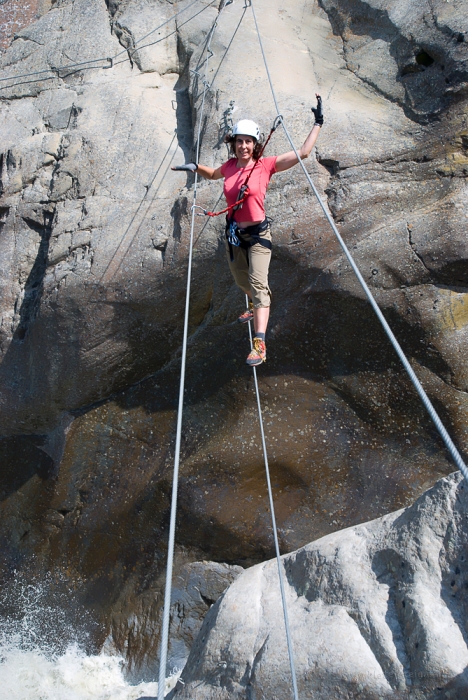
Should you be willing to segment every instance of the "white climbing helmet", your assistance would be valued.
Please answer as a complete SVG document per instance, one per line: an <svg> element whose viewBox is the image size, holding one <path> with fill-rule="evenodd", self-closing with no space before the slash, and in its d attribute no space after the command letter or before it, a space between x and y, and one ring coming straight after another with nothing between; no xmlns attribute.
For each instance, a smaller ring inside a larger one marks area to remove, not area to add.
<svg viewBox="0 0 468 700"><path fill-rule="evenodd" d="M260 130L258 126L253 120L243 119L238 122L234 127L232 131L232 136L243 135L252 136L258 141L260 138Z"/></svg>

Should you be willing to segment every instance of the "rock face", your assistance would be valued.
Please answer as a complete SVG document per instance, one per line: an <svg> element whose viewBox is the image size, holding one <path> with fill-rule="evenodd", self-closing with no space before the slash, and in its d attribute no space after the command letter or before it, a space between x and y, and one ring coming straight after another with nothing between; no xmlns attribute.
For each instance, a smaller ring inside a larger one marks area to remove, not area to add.
<svg viewBox="0 0 468 700"><path fill-rule="evenodd" d="M32 2L1 57L0 110L0 538L3 583L17 571L36 577L49 570L72 581L79 604L92 611L101 628L94 641L98 647L115 631L114 647L128 655L132 668L153 665L158 636L138 648L128 644L136 624L157 617L164 568L193 180L169 171L170 164L194 157L194 135L202 118L201 161L214 166L227 158L223 137L233 119L254 117L266 132L276 116L262 64L251 12L236 0L221 11L217 3L155 0L63 0ZM462 451L467 449L467 303L466 180L468 166L466 2L293 1L254 0L280 108L298 144L313 124L309 108L318 89L324 97L326 121L314 156L307 166L403 347ZM268 362L259 373L282 550L288 552L336 529L374 518L407 504L453 468L368 305L298 168L274 177L266 204L274 223L275 252L271 270L273 298ZM181 471L177 572L195 559L250 565L272 556L272 545L251 374L243 362L248 350L246 330L234 322L244 302L229 278L221 240L222 224L197 218ZM197 201L202 206L220 209L221 183L202 182ZM216 20L204 113L201 117L206 38ZM290 150L284 136L277 130L268 154ZM16 18L17 0L6 0L0 7Z"/></svg>
<svg viewBox="0 0 468 700"><path fill-rule="evenodd" d="M219 598L224 591L243 571L242 567L212 562L194 562L178 568L178 573L174 580L171 603L168 657L169 670L171 674L182 670L187 660L191 648L208 610ZM162 622L162 607L157 599L150 602L148 593L140 602L139 608L132 611L129 620L128 611L123 605L121 611L116 611L113 616L112 627L103 648L106 652L121 654L122 650L126 650L130 662L127 669L128 675L142 678L142 666L144 666L143 674L149 679L157 678L159 669L158 662L159 650L157 646L159 632ZM141 604L142 600L148 605Z"/></svg>
<svg viewBox="0 0 468 700"><path fill-rule="evenodd" d="M468 527L467 523L468 487L456 474L441 480L412 506L374 521L332 534L283 557L289 618L295 654L299 697L313 699L378 698L468 698L468 631L466 609ZM276 561L270 561L251 568L239 577L207 615L174 695L174 700L205 700L229 698L291 698L292 692Z"/></svg>

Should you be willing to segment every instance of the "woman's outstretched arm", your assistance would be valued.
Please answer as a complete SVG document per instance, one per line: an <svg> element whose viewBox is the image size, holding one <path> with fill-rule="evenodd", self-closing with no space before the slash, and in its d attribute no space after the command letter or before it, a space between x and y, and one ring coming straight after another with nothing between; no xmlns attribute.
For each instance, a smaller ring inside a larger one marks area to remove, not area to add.
<svg viewBox="0 0 468 700"><path fill-rule="evenodd" d="M223 178L220 167L216 168L216 169L205 166L199 164L196 172L203 177L211 180L215 180Z"/></svg>
<svg viewBox="0 0 468 700"><path fill-rule="evenodd" d="M314 125L304 142L301 148L297 150L297 152L302 160L307 158L310 154L317 140L323 122L322 103L320 95L317 95L317 108L312 108L316 120ZM294 151L290 151L278 156L276 162L276 171L281 172L291 168L299 162Z"/></svg>

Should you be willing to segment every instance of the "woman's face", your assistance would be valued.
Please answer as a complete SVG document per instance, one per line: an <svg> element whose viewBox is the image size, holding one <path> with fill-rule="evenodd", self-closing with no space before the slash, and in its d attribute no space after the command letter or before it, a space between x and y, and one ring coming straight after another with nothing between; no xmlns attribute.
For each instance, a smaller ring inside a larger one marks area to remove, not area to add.
<svg viewBox="0 0 468 700"><path fill-rule="evenodd" d="M241 159L245 160L252 157L253 152L255 144L255 141L253 137L245 135L237 135L235 143L236 156Z"/></svg>

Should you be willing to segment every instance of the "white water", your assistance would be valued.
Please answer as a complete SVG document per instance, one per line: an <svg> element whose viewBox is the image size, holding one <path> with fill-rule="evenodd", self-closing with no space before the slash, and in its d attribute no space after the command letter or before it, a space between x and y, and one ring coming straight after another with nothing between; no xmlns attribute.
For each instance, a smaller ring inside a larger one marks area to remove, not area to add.
<svg viewBox="0 0 468 700"><path fill-rule="evenodd" d="M86 611L74 604L72 591L66 589L66 580L57 591L59 580L47 575L42 582L25 584L17 575L2 589L0 599L0 698L7 700L136 700L143 696L156 697L158 684L154 682L143 682L137 685L130 685L124 676L124 662L122 658L104 653L97 654L87 653L84 648L89 647L89 631L94 626ZM166 693L174 686L179 674L166 679Z"/></svg>
<svg viewBox="0 0 468 700"><path fill-rule="evenodd" d="M122 672L123 660L103 654L91 656L86 654L75 645L71 646L61 655L49 657L39 650L23 650L4 644L0 646L0 696L6 700L135 700L143 696L157 697L157 683L144 683L132 686L127 683ZM177 675L166 680L166 693L175 685Z"/></svg>

